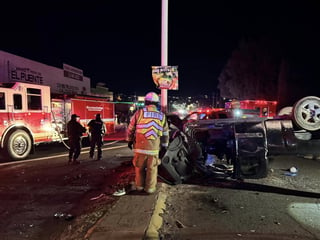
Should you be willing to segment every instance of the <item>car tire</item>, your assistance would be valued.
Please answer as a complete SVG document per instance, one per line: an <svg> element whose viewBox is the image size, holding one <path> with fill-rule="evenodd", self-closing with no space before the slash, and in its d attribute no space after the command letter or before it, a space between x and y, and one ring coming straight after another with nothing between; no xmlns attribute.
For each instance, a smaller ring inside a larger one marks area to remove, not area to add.
<svg viewBox="0 0 320 240"><path fill-rule="evenodd" d="M297 127L304 129L308 131L316 131L320 129L320 98L315 96L309 96L301 99L294 104L292 113L293 115L293 120Z"/></svg>

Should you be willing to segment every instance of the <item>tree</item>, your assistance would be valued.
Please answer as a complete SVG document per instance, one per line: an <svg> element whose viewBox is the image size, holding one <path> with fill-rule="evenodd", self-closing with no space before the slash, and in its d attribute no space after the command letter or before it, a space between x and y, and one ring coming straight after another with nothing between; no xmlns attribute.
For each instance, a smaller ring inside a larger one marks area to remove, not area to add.
<svg viewBox="0 0 320 240"><path fill-rule="evenodd" d="M220 90L221 97L243 99L258 99L273 100L277 99L278 75L279 75L281 60L278 49L277 44L267 39L269 38L262 38L258 40L250 39L243 39L240 41L239 48L233 51L232 55L221 73L219 77L218 89Z"/></svg>

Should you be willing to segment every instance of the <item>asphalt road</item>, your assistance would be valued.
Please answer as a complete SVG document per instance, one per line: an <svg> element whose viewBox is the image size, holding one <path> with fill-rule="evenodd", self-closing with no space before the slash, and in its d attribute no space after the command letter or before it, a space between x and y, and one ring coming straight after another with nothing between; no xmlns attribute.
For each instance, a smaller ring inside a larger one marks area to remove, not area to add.
<svg viewBox="0 0 320 240"><path fill-rule="evenodd" d="M166 185L164 192L166 199L166 207L162 215L163 223L160 232L161 238L166 240L221 239L225 240L236 239L320 239L320 183L319 179L320 165L319 161L289 156L282 156L274 159L270 163L270 172L268 177L263 179L247 179L242 182L227 180L201 182L197 181L193 183L173 186ZM293 166L299 170L295 176L288 176L288 169Z"/></svg>
<svg viewBox="0 0 320 240"><path fill-rule="evenodd" d="M67 151L63 147L52 145L42 146L33 157L25 161L5 162L0 163L0 239L7 240L17 240L28 239L32 240L55 239L82 239L78 236L84 236L88 230L118 199L112 195L119 182L131 179L131 164L132 153L123 142L115 142L110 145L104 144L103 159L99 161L89 160L88 148L83 148L79 159L82 163L78 165L67 165ZM105 197L100 198L103 193Z"/></svg>
<svg viewBox="0 0 320 240"><path fill-rule="evenodd" d="M163 193L166 197L162 216L163 222L159 235L162 240L200 239L320 239L320 208L319 204L320 194L320 185L319 181L320 161L287 156L281 156L270 161L270 172L268 177L264 179L247 179L242 182L230 180L208 180L204 181L197 179L187 184L173 186L164 184ZM88 148L83 148L80 160L83 162L79 165L67 165L67 150L62 146L47 145L37 149L36 159L14 162L1 162L0 167L0 239L16 240L29 239L35 240L50 239L81 239L87 232L119 198L112 197L112 193L119 184L126 184L133 179L133 175L131 163L132 153L123 142L114 142L109 145L105 143L102 161L93 161L88 159ZM294 165L298 170L297 176L287 176L287 169ZM63 217L55 217L60 213L64 213Z"/></svg>

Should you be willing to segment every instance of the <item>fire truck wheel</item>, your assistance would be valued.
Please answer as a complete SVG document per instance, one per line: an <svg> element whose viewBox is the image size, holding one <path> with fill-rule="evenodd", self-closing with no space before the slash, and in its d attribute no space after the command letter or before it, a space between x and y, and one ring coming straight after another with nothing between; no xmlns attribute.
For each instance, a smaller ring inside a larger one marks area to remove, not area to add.
<svg viewBox="0 0 320 240"><path fill-rule="evenodd" d="M293 107L293 120L296 125L300 128L304 129L308 131L316 131L320 129L320 98L315 96L309 96L301 99L298 102L297 101Z"/></svg>
<svg viewBox="0 0 320 240"><path fill-rule="evenodd" d="M18 130L11 133L6 142L6 152L9 158L15 160L21 160L26 158L29 154L31 150L32 146L31 140L30 136L24 131L22 130Z"/></svg>

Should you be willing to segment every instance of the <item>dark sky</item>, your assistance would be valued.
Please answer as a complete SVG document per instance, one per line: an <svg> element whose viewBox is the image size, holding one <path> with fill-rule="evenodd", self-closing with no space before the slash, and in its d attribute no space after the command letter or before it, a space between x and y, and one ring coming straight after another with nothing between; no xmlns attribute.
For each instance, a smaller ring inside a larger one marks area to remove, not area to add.
<svg viewBox="0 0 320 240"><path fill-rule="evenodd" d="M1 26L0 49L4 51L60 68L65 63L82 69L87 77L91 77L92 87L98 82L104 82L110 91L117 92L144 94L149 91L157 91L152 80L151 65L161 65L161 0L122 1L118 0L98 1L93 0L87 1L45 1L41 4L28 1L15 2L2 9L0 18ZM307 74L311 86L318 82L319 49L320 37L319 33L320 13L319 1L203 1L169 0L168 65L179 65L179 91L169 91L168 94L179 95L211 94L216 88L219 75L231 54L243 37L257 37L266 35L281 43L287 54L295 63L298 69Z"/></svg>

